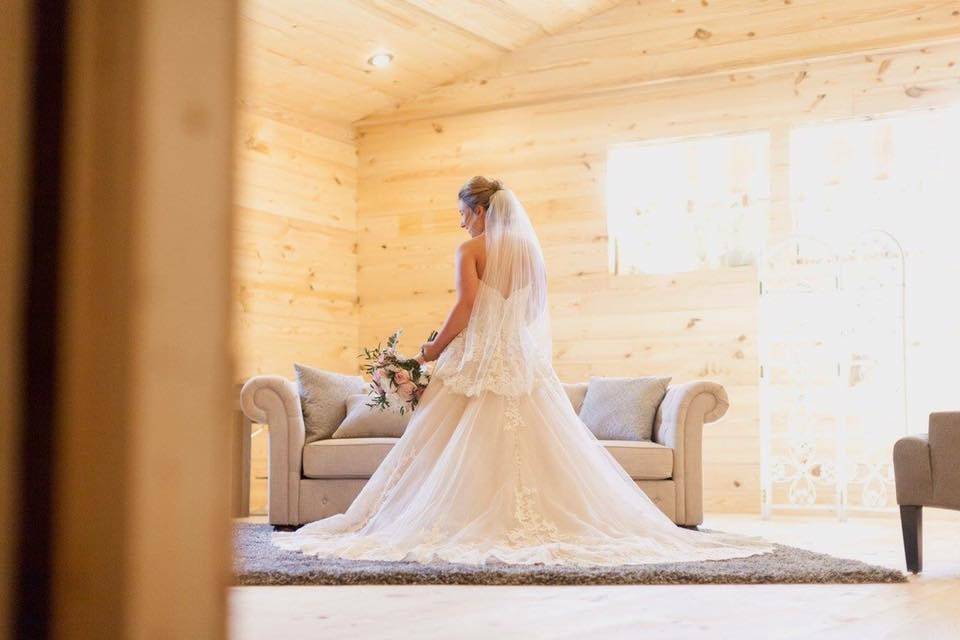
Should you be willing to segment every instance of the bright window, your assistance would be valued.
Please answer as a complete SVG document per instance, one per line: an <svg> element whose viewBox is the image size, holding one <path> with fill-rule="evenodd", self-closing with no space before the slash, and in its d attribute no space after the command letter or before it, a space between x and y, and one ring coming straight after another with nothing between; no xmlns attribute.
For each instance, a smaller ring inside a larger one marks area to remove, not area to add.
<svg viewBox="0 0 960 640"><path fill-rule="evenodd" d="M613 273L669 273L742 266L755 264L766 234L770 194L769 158L770 136L766 131L613 147L607 154L607 209L610 240L610 268Z"/></svg>
<svg viewBox="0 0 960 640"><path fill-rule="evenodd" d="M822 123L794 129L790 139L790 189L796 232L823 240L839 250L860 234L875 228L893 236L905 255L905 299L909 429L923 432L930 411L957 408L955 367L960 358L960 268L960 206L957 195L960 182L960 107L893 114L868 120Z"/></svg>

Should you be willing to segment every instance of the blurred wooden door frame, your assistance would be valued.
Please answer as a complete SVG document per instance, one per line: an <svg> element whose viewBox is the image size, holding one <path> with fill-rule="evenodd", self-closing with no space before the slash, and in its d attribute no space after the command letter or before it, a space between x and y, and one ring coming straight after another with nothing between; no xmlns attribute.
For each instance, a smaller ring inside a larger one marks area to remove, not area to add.
<svg viewBox="0 0 960 640"><path fill-rule="evenodd" d="M3 521L0 531L0 639L12 637L14 625L13 599L16 592L19 496L21 397L20 373L22 368L21 329L22 281L27 221L27 191L23 185L28 171L29 73L31 41L29 27L30 14L27 0L10 0L0 12L0 47L4 53L0 57L0 125L0 385L4 398L0 405L0 517Z"/></svg>
<svg viewBox="0 0 960 640"><path fill-rule="evenodd" d="M237 6L232 0L134 0L123 2L79 0L55 5L66 9L62 144L54 149L13 145L2 157L26 178L26 190L58 190L59 241L38 248L55 252L58 285L56 295L56 362L49 385L54 427L47 439L49 469L22 468L22 475L50 471L49 507L49 590L25 595L5 554L2 589L12 589L16 608L27 598L44 598L50 624L39 625L45 637L96 638L223 638L226 634L226 589L230 573L230 449L234 382L230 314L232 235L233 127L235 106ZM4 207L15 214L1 226L4 245L23 248L8 257L18 265L30 264L31 211L29 194L20 201L4 192ZM13 18L3 17L4 36L49 8L46 3L14 0ZM62 180L29 174L31 152L52 154L62 162ZM21 327L3 315L4 348L22 345L32 323L26 316ZM28 89L39 71L28 56L12 57ZM16 142L31 113L26 100L21 126L3 126L1 143ZM2 281L4 296L28 286L22 273ZM13 506L7 495L2 505L12 525L32 504ZM3 369L1 382L14 381L30 355ZM3 444L3 462L34 459ZM19 434L32 427L27 408L12 423ZM5 636L17 612L0 608ZM19 398L28 407L42 399L24 389ZM8 45L29 52L26 36ZM34 34L56 26L34 21Z"/></svg>
<svg viewBox="0 0 960 640"><path fill-rule="evenodd" d="M231 439L231 460L232 464L231 473L231 517L248 517L250 513L251 461L251 453L252 423L243 412L240 405L240 392L244 383L236 383L234 393L234 412L233 431Z"/></svg>

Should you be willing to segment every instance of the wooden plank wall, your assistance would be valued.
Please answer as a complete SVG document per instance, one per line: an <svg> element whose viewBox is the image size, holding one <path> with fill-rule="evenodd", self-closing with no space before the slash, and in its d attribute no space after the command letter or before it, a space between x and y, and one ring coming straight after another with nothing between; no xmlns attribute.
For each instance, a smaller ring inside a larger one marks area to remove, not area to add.
<svg viewBox="0 0 960 640"><path fill-rule="evenodd" d="M316 3L303 0L243 0L242 5L242 28L246 36L242 54L247 76L256 78L255 92L247 98L290 116L295 113L309 120L351 122L394 103L410 100L432 87L452 82L474 69L547 34L555 33L616 4L621 0L565 0L561 3L525 0L500 0L480 3L475 0L325 0ZM397 55L393 64L383 69L373 69L366 60L383 47Z"/></svg>
<svg viewBox="0 0 960 640"><path fill-rule="evenodd" d="M785 133L792 122L955 101L957 90L955 46L921 46L960 37L960 1L833 0L652 0L625 3L509 54L455 82L451 81L358 122L327 107L308 82L325 60L323 38L284 74L256 58L277 25L247 15L240 61L245 67L239 108L235 300L237 372L241 380L257 373L291 373L295 360L334 370L356 372L358 345L374 343L397 325L406 329L408 350L441 321L452 296L451 253L462 236L457 226L455 192L463 180L478 172L504 177L530 206L550 261L558 369L567 379L584 378L592 373L668 371L679 381L704 376L724 381L738 407L708 437L707 499L710 509L752 510L757 504L755 302L755 272L747 270L653 278L611 278L607 275L603 182L605 148L612 143L768 126L780 132L773 145L774 198L771 234L789 232ZM265 433L254 440L252 507L265 505Z"/></svg>
<svg viewBox="0 0 960 640"><path fill-rule="evenodd" d="M622 3L555 35L545 38L466 75L460 82L443 84L365 119L366 123L398 121L550 101L604 91L714 73L719 74L805 60L956 38L960 32L960 3L956 0L937 1L909 0L677 0L642 0Z"/></svg>
<svg viewBox="0 0 960 640"><path fill-rule="evenodd" d="M740 72L695 75L577 96L577 84L591 80L573 71L567 74L568 90L558 98L445 114L417 109L413 120L394 114L359 123L358 185L360 344L373 344L398 326L407 330L406 350L414 351L421 338L442 322L453 297L453 249L467 236L457 227L456 192L472 174L502 177L524 201L539 233L548 264L556 369L563 380L584 380L591 375L670 374L676 383L703 378L721 382L728 390L732 407L723 421L705 431L705 508L709 511L759 511L759 452L757 331L758 277L754 267L661 276L609 276L604 198L604 159L609 145L626 142L767 128L779 132L772 151L773 195L771 237L790 232L786 169L789 156L784 133L795 123L957 102L960 97L960 39L939 44L910 46L759 67ZM777 50L778 39L758 40L751 51L755 58ZM614 48L602 49L609 65L629 63ZM457 86L442 88L444 95L456 95Z"/></svg>
<svg viewBox="0 0 960 640"><path fill-rule="evenodd" d="M294 376L294 361L334 371L356 372L358 338L356 232L356 149L350 124L311 121L283 109L267 109L252 100L243 101L238 114L234 297L235 348L238 382L260 373ZM251 511L266 512L267 431L254 436L251 449Z"/></svg>
<svg viewBox="0 0 960 640"><path fill-rule="evenodd" d="M356 148L350 126L316 132L244 110L239 114L238 157L236 304L238 331L238 368L241 379L260 373L280 373L291 375L294 360L333 370L355 370L357 335L356 282Z"/></svg>

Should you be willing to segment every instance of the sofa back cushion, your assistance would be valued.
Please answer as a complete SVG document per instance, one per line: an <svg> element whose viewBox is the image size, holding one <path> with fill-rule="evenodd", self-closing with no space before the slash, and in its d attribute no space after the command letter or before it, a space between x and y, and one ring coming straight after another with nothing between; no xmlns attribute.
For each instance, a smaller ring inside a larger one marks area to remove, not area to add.
<svg viewBox="0 0 960 640"><path fill-rule="evenodd" d="M353 376L331 372L295 363L295 368L305 427L305 442L309 443L328 438L332 436L346 416L346 400L349 395L364 392L368 384L359 375Z"/></svg>
<svg viewBox="0 0 960 640"><path fill-rule="evenodd" d="M406 410L401 414L399 410L401 404L395 400L390 406L384 409L366 406L373 399L367 394L350 394L346 400L346 416L332 436L333 439L348 438L356 438L401 437L412 415L412 411Z"/></svg>
<svg viewBox="0 0 960 640"><path fill-rule="evenodd" d="M581 419L597 438L603 440L652 440L654 422L658 408L666 393L671 377L591 377L587 385L587 389L579 415Z"/></svg>

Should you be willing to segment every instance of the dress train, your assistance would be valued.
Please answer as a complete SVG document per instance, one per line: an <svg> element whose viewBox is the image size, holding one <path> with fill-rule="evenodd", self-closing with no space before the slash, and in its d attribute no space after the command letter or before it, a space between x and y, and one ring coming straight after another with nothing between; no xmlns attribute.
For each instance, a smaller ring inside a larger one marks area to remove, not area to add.
<svg viewBox="0 0 960 640"><path fill-rule="evenodd" d="M555 373L538 381L531 393L515 396L485 390L475 395L463 395L454 380L433 376L407 428L346 512L307 524L292 532L273 532L271 541L281 548L318 556L376 560L444 561L471 564L495 563L594 566L713 560L743 557L773 551L773 545L762 538L691 530L676 526L643 492L577 416ZM450 346L462 349L462 333Z"/></svg>

